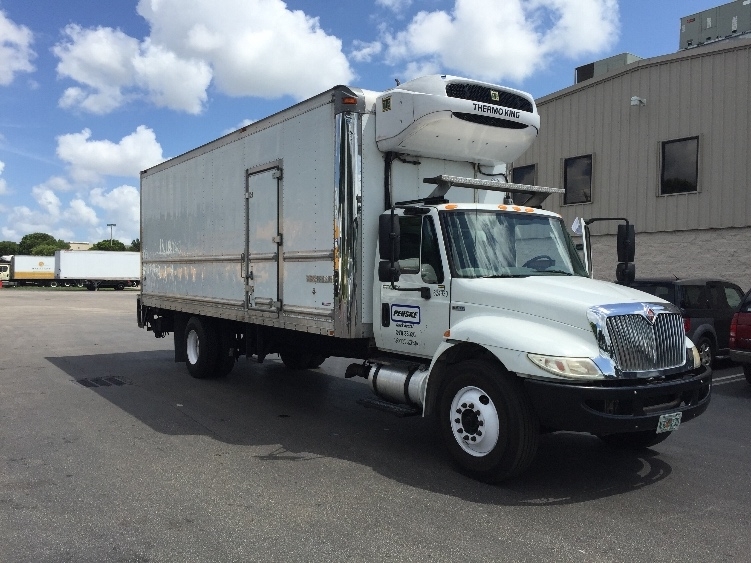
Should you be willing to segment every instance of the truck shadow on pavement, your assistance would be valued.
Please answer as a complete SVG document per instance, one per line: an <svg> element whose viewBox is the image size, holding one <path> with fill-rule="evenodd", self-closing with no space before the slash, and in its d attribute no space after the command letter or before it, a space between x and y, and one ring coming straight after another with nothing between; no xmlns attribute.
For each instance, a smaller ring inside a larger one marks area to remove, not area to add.
<svg viewBox="0 0 751 563"><path fill-rule="evenodd" d="M434 420L417 417L403 418L361 407L354 401L373 395L364 380L348 380L325 373L339 373L339 365L328 367L330 360L317 370L289 371L276 359L260 364L242 358L228 377L214 380L192 380L183 364L175 364L171 350L96 355L48 357L48 361L67 374L78 391L98 395L161 435L205 435L222 443L249 447L245 455L255 464L292 463L318 463L321 458L335 458L370 468L384 477L417 488L484 504L515 506L544 506L574 504L635 491L670 476L672 467L655 449L632 452L612 449L590 435L571 433L542 435L536 460L524 475L496 486L479 483L458 473L443 445Z"/></svg>

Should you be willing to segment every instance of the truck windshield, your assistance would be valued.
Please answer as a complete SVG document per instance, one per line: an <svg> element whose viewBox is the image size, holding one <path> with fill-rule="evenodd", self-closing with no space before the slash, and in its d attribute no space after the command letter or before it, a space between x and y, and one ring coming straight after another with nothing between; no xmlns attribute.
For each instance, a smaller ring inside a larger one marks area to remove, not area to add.
<svg viewBox="0 0 751 563"><path fill-rule="evenodd" d="M450 248L449 253L454 276L466 278L501 277L521 277L545 275L569 275L586 276L587 272L560 218L533 214L475 210L463 211L441 212Z"/></svg>

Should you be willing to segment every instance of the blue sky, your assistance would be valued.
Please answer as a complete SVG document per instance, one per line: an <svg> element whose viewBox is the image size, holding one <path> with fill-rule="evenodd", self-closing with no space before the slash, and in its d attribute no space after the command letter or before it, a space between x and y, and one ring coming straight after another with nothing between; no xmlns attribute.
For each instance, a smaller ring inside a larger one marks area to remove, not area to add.
<svg viewBox="0 0 751 563"><path fill-rule="evenodd" d="M0 240L19 241L23 235L41 230L68 241L97 241L109 238L108 223L115 223L114 237L128 244L139 233L138 172L339 83L380 91L421 74L444 73L480 79L525 90L537 98L572 85L576 66L626 51L647 58L677 51L680 18L723 3L716 0L362 0L346 3L325 0L0 0Z"/></svg>

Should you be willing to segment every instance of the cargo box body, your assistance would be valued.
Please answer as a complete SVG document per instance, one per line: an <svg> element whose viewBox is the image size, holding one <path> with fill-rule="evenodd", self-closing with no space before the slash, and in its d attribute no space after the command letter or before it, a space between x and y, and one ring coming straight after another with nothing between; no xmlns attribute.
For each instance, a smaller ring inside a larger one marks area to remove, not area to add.
<svg viewBox="0 0 751 563"><path fill-rule="evenodd" d="M141 173L142 301L142 305L345 338L369 338L373 332L373 276L379 215L386 209L384 154L376 146L375 109L378 93L338 87ZM395 202L428 196L435 186L422 183L422 178L445 174L472 176L474 164L427 157L413 158L399 157L388 163L390 195ZM452 195L454 201L473 201L472 191ZM356 105L348 106L342 100L357 99Z"/></svg>
<svg viewBox="0 0 751 563"><path fill-rule="evenodd" d="M11 258L10 269L10 281L15 282L26 281L35 282L39 280L53 280L55 277L55 261L54 256L37 256L15 255Z"/></svg>
<svg viewBox="0 0 751 563"><path fill-rule="evenodd" d="M55 253L54 262L54 272L57 280L90 280L113 281L134 281L140 278L140 254L136 252L94 251L90 250L84 251L61 250Z"/></svg>

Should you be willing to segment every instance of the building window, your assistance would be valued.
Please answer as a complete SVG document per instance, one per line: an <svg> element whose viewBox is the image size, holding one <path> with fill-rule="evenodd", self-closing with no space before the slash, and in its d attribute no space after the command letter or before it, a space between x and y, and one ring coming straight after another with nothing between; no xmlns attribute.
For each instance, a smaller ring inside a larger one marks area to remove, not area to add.
<svg viewBox="0 0 751 563"><path fill-rule="evenodd" d="M512 168L512 183L527 185L536 185L536 164L522 166ZM530 194L520 193L513 193L512 195L513 203L517 205L523 205L530 198Z"/></svg>
<svg viewBox="0 0 751 563"><path fill-rule="evenodd" d="M664 195L680 193L698 192L698 137L687 138L662 142L662 165L660 194Z"/></svg>
<svg viewBox="0 0 751 563"><path fill-rule="evenodd" d="M591 199L592 173L592 154L564 159L564 204L570 204L589 203Z"/></svg>

